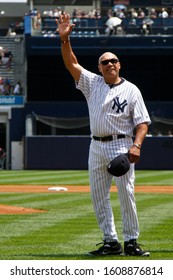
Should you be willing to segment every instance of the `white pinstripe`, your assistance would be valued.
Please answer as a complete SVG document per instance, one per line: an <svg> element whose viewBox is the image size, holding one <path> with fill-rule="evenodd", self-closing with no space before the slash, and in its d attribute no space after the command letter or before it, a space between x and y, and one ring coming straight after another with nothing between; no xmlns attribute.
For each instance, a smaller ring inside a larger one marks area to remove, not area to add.
<svg viewBox="0 0 173 280"><path fill-rule="evenodd" d="M107 168L108 163L115 157L122 153L126 153L132 145L132 137L135 126L143 122L151 122L141 94L138 88L133 84L125 80L120 84L111 89L104 81L103 77L90 72L84 69L81 74L80 80L76 86L82 91L87 101L89 110L91 135L95 135L101 137L115 134L122 134L130 136L125 138L106 142L91 140L89 155L89 174L92 200L98 223L103 233L103 239L109 242L109 241L118 240L112 209L110 202L110 189L113 176L108 173ZM139 235L139 228L135 201L134 192L134 178L135 180L134 164L131 164L130 169L124 176L114 178L117 186L121 210L123 226L123 236L125 241L132 239L137 239ZM124 109L118 110L117 102L125 104Z"/></svg>

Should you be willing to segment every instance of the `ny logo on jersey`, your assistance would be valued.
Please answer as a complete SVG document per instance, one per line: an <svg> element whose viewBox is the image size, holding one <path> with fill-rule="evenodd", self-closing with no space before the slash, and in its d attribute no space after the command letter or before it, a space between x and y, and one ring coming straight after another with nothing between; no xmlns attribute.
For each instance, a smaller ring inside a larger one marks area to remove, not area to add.
<svg viewBox="0 0 173 280"><path fill-rule="evenodd" d="M120 110L123 114L125 106L127 106L127 100L125 99L121 104L119 101L119 97L117 97L113 99L113 104L112 108L114 111L116 105L117 107L116 113L120 113Z"/></svg>

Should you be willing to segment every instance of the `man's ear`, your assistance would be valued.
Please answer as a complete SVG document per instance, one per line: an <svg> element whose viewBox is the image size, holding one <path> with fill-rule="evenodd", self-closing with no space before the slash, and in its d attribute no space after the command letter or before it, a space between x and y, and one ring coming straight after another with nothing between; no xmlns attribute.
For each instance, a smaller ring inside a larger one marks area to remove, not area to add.
<svg viewBox="0 0 173 280"><path fill-rule="evenodd" d="M101 71L102 73L100 65L98 65L98 69L100 73Z"/></svg>

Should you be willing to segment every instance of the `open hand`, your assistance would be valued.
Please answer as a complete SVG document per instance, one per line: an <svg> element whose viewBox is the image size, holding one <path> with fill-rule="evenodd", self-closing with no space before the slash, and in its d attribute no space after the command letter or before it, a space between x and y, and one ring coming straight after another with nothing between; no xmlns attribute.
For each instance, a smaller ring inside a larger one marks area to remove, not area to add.
<svg viewBox="0 0 173 280"><path fill-rule="evenodd" d="M70 15L65 13L64 11L60 16L59 19L60 20L56 19L55 20L56 22L58 27L56 31L60 33L59 34L62 40L66 40L72 31L72 30L75 25L70 22Z"/></svg>

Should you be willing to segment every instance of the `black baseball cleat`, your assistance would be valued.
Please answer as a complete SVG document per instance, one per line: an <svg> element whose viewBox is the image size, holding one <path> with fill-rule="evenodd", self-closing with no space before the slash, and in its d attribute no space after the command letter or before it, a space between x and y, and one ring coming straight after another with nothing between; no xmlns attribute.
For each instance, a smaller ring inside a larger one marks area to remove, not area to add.
<svg viewBox="0 0 173 280"><path fill-rule="evenodd" d="M122 248L121 244L117 241L112 242L108 242L104 241L104 242L97 244L96 246L100 244L104 244L97 250L93 251L87 253L87 255L94 256L98 256L115 255L121 255L123 251Z"/></svg>
<svg viewBox="0 0 173 280"><path fill-rule="evenodd" d="M141 249L139 245L136 241L137 240L133 239L127 242L126 240L124 243L124 254L128 256L150 256L150 253Z"/></svg>

